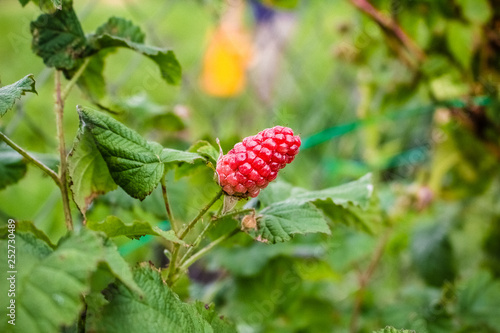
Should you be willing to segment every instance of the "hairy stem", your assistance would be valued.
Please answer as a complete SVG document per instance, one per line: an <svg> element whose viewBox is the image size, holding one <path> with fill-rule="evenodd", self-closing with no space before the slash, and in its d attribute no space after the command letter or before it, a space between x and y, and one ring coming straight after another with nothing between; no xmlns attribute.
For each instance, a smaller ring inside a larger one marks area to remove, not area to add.
<svg viewBox="0 0 500 333"><path fill-rule="evenodd" d="M173 215L169 202L168 197L166 183L166 175L164 174L161 179L162 194L167 214L172 230L176 233L177 233Z"/></svg>
<svg viewBox="0 0 500 333"><path fill-rule="evenodd" d="M3 133L0 131L0 139L4 141L8 145L25 158L30 162L34 164L46 174L53 179L57 186L61 188L61 183L59 178L57 174L52 170L40 161L33 156L32 156L22 148L15 143Z"/></svg>
<svg viewBox="0 0 500 333"><path fill-rule="evenodd" d="M214 220L210 220L200 234L197 237L192 244L192 246L188 248L186 252L182 257L180 260L180 262L181 264L186 261L189 257L189 256L199 244L201 241L203 237L208 230L213 224L216 221Z"/></svg>
<svg viewBox="0 0 500 333"><path fill-rule="evenodd" d="M216 195L206 206L202 208L198 214L186 227L181 233L179 237L181 239L183 239L199 220L213 205L222 195L222 190L220 190Z"/></svg>
<svg viewBox="0 0 500 333"><path fill-rule="evenodd" d="M59 173L59 177L61 185L60 187L63 203L66 226L68 230L73 230L73 225L69 200L67 181L67 160L64 136L63 118L64 106L64 100L62 99L61 88L61 72L56 69L55 76L55 106L57 133L59 144L60 164Z"/></svg>
<svg viewBox="0 0 500 333"><path fill-rule="evenodd" d="M242 231L238 228L237 228L233 230L233 231L222 236L210 243L192 256L182 264L178 269L182 271L188 268L192 264L199 259L213 248L219 244L235 235L239 232Z"/></svg>
<svg viewBox="0 0 500 333"><path fill-rule="evenodd" d="M206 206L202 208L195 218L186 226L179 236L180 239L184 239L184 238L194 226L222 195L222 190L220 190L214 197ZM172 283L175 274L177 269L176 270L177 259L179 254L180 248L179 244L175 243L173 251L168 270L167 283Z"/></svg>
<svg viewBox="0 0 500 333"><path fill-rule="evenodd" d="M225 217L229 217L231 216L244 214L252 212L252 211L255 212L255 209L253 208L248 208L246 209L239 210L237 211L233 211L229 213L224 214L220 216L218 216L216 220L218 220Z"/></svg>
<svg viewBox="0 0 500 333"><path fill-rule="evenodd" d="M255 211L253 208L248 208L250 209L245 209L237 211L234 211L230 213L222 215L223 216L218 216L207 223L207 224L200 234L197 237L191 246L180 260L181 264L188 260L189 258L190 253L193 252L200 243L204 236L208 230L214 223L223 218L226 217L243 214Z"/></svg>

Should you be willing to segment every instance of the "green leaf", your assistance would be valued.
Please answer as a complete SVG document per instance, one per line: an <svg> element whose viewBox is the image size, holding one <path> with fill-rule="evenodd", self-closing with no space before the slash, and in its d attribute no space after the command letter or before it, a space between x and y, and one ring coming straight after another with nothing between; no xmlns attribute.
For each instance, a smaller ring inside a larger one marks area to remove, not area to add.
<svg viewBox="0 0 500 333"><path fill-rule="evenodd" d="M195 310L200 314L205 321L209 323L212 328L214 333L232 333L237 331L235 326L231 323L219 316L215 310L215 305L213 304L208 305L200 301L196 301L194 305Z"/></svg>
<svg viewBox="0 0 500 333"><path fill-rule="evenodd" d="M77 83L80 88L87 93L91 100L96 103L104 97L106 89L105 80L103 76L104 62L107 55L111 53L110 50L104 50L92 56L90 61ZM142 43L146 37L139 27L135 26L131 21L115 17L111 17L108 21L97 29L97 34L101 34L106 33L124 38L138 43ZM68 73L67 77L72 77L73 73ZM73 72L76 72L76 68Z"/></svg>
<svg viewBox="0 0 500 333"><path fill-rule="evenodd" d="M473 277L463 284L458 290L457 299L458 297L458 315L460 319L473 325L482 325L487 324L494 330L500 327L500 318L499 314L500 302L500 281L494 280L488 272L480 271Z"/></svg>
<svg viewBox="0 0 500 333"><path fill-rule="evenodd" d="M150 127L152 127L158 130L167 131L180 131L186 128L186 124L184 120L178 115L174 112L165 111L159 114L153 115L150 118L146 119L146 124Z"/></svg>
<svg viewBox="0 0 500 333"><path fill-rule="evenodd" d="M300 188L294 187L290 184L280 180L270 183L268 187L260 193L257 199L264 207L272 204L277 202L284 201L298 193L301 193L306 190Z"/></svg>
<svg viewBox="0 0 500 333"><path fill-rule="evenodd" d="M90 61L82 75L78 80L77 83L80 88L87 93L92 101L96 103L105 96L106 87L103 75L104 61L107 55L111 53L110 50L103 50L92 56ZM131 21L115 17L111 17L107 22L98 28L96 34L102 34L106 33L112 35L118 36L136 43L142 43L146 37L139 27L135 26ZM72 77L77 68L76 68L71 72L66 73L68 77Z"/></svg>
<svg viewBox="0 0 500 333"><path fill-rule="evenodd" d="M352 204L366 210L369 207L374 188L371 182L371 174L367 174L358 180L354 181L338 186L317 191L305 191L292 197L289 201L298 204L308 202L312 202L320 200L331 200L334 204L347 207Z"/></svg>
<svg viewBox="0 0 500 333"><path fill-rule="evenodd" d="M285 204L291 206L295 205L299 206L308 202L312 203L319 208L334 222L358 227L368 232L373 232L375 228L379 225L380 216L373 191L373 185L371 182L371 174L367 174L359 179L339 186L317 191L309 191L299 188L295 188L285 183L279 182L270 185L262 194L262 199L259 197L263 204L271 207L276 204Z"/></svg>
<svg viewBox="0 0 500 333"><path fill-rule="evenodd" d="M43 14L35 21L31 22L31 33L33 37L32 44L33 51L42 58L46 66L66 70L74 69L87 54L87 42L79 21L72 7L62 9L50 14Z"/></svg>
<svg viewBox="0 0 500 333"><path fill-rule="evenodd" d="M81 122L81 126L87 127L90 131L98 149L107 165L113 180L131 196L142 200L153 191L158 184L164 172L164 165L161 160L162 148L159 144L148 142L136 132L110 117L100 112L79 106L77 106Z"/></svg>
<svg viewBox="0 0 500 333"><path fill-rule="evenodd" d="M132 291L138 295L142 297L143 292L135 282L130 267L123 257L119 254L117 246L109 239L103 240L104 250L103 256L100 263L105 265L115 278L119 279L125 285Z"/></svg>
<svg viewBox="0 0 500 333"><path fill-rule="evenodd" d="M373 331L373 333L416 333L414 330L398 329L395 328L390 326L388 326L383 329L377 331Z"/></svg>
<svg viewBox="0 0 500 333"><path fill-rule="evenodd" d="M37 228L32 222L28 221L16 221L15 228L16 232L30 233L34 235L38 239L43 241L53 249L56 247L51 241L45 233ZM8 230L7 226L0 228L0 239L5 239L8 235Z"/></svg>
<svg viewBox="0 0 500 333"><path fill-rule="evenodd" d="M109 247L99 235L86 229L82 229L78 232L72 232L61 240L55 250L31 233L21 232L16 232L16 260L20 263L17 268L16 285L16 315L23 320L16 320L16 326L9 325L8 329L15 327L17 332L52 332L59 331L61 326L67 326L76 321L84 305L81 295L90 291L90 276L96 270L100 262L110 267L113 274L125 277L122 282L136 290L140 290L133 280L128 280L126 274L128 267L121 256L119 261L110 251L116 252L116 248ZM5 328L0 326L1 332L7 332ZM6 245L6 240L2 240L2 247ZM2 321L1 326L7 321Z"/></svg>
<svg viewBox="0 0 500 333"><path fill-rule="evenodd" d="M327 223L319 210L312 204L308 202L304 202L301 204L291 204L285 201L270 206L262 210L257 218L257 230L249 232L256 240L267 243L268 242L273 243L289 241L296 234L314 233L318 232L330 234L330 230Z"/></svg>
<svg viewBox="0 0 500 333"><path fill-rule="evenodd" d="M199 155L200 154L189 152L181 151L173 149L167 148L165 148L161 151L160 158L163 163L177 163L184 162L193 164L195 160L203 158Z"/></svg>
<svg viewBox="0 0 500 333"><path fill-rule="evenodd" d="M270 261L262 270L261 274L250 277L244 277L236 276L231 278L232 282L227 291L220 296L227 298L222 301L227 301L226 308L229 315L243 325L250 325L265 322L267 324L270 319L278 318L284 314L282 310L299 301L300 294L304 287L302 280L296 271L292 259L285 257L281 257ZM321 331L304 329L302 332L325 332ZM280 330L263 330L264 331L275 332ZM290 316L286 320L290 320ZM300 330L293 330L297 332Z"/></svg>
<svg viewBox="0 0 500 333"><path fill-rule="evenodd" d="M369 206L365 209L364 209L353 203L349 202L340 206L333 199L319 200L313 202L316 207L322 210L329 219L334 223L341 223L364 231L373 234L379 229L382 224L382 220L378 203L378 200L374 197Z"/></svg>
<svg viewBox="0 0 500 333"><path fill-rule="evenodd" d="M188 149L188 151L197 153L204 157L207 161L211 163L215 166L217 164L217 160L219 156L219 151L211 144L207 141L203 140L200 140L196 142Z"/></svg>
<svg viewBox="0 0 500 333"><path fill-rule="evenodd" d="M125 236L131 239L138 239L145 235L158 235L152 228L148 222L144 221L134 221L131 223L125 223L119 218L115 216L108 216L105 220L98 222L90 220L87 223L87 228L92 230L104 232L108 237L112 237Z"/></svg>
<svg viewBox="0 0 500 333"><path fill-rule="evenodd" d="M0 151L0 190L8 186L16 183L25 176L27 170L27 166L25 162L24 163L24 158L15 151L11 149L3 149L3 147Z"/></svg>
<svg viewBox="0 0 500 333"><path fill-rule="evenodd" d="M162 78L169 84L179 84L181 77L181 67L174 54L173 51L145 45L131 40L127 37L116 36L109 34L107 31L102 34L97 34L93 35L89 38L89 42L95 52L108 48L123 47L128 48L146 56L153 60L158 66L160 70Z"/></svg>
<svg viewBox="0 0 500 333"><path fill-rule="evenodd" d="M487 23L491 19L492 13L492 8L487 0L457 0L457 2L462 9L463 16L471 22L477 24L481 25Z"/></svg>
<svg viewBox="0 0 500 333"><path fill-rule="evenodd" d="M35 89L35 82L33 74L29 74L22 79L10 85L0 88L0 118L9 110L14 106L16 99L20 99L22 95L23 95L27 92L37 93Z"/></svg>
<svg viewBox="0 0 500 333"><path fill-rule="evenodd" d="M215 171L217 160L219 155L219 151L207 141L201 140L194 143L188 150L188 152L197 153L202 158L197 160L198 163L190 164L184 164L180 165L176 171L176 178L181 178L189 175L201 169L201 167L206 168L206 165L210 167Z"/></svg>
<svg viewBox="0 0 500 333"><path fill-rule="evenodd" d="M417 270L426 283L432 286L441 287L446 281L451 282L455 279L456 273L455 260L451 243L447 234L447 230L440 224L424 228L416 232L413 238L411 246L411 252L414 264Z"/></svg>
<svg viewBox="0 0 500 333"><path fill-rule="evenodd" d="M470 68L472 58L474 50L475 39L475 35L474 31L472 27L458 21L449 21L447 26L446 37L448 48L455 59L461 66L463 68L467 70Z"/></svg>
<svg viewBox="0 0 500 333"><path fill-rule="evenodd" d="M108 34L112 36L119 37L132 42L137 43L144 43L145 38L145 34L141 31L140 27L136 26L132 21L125 19L117 17L110 17L106 23L97 28L95 35L100 36L98 35Z"/></svg>
<svg viewBox="0 0 500 333"><path fill-rule="evenodd" d="M56 8L60 10L62 9L62 0L51 0L51 1Z"/></svg>
<svg viewBox="0 0 500 333"><path fill-rule="evenodd" d="M271 247L265 244L258 242L254 242L249 246L245 247L239 246L234 246L229 250L225 248L215 248L209 257L215 262L229 271L232 275L239 276L254 276L264 268L271 259L282 256L291 257L298 253L302 253L306 252L310 253L319 252L317 246L311 246L311 252L306 246L300 247L291 243L280 243L276 244ZM240 264L245 261L244 265Z"/></svg>
<svg viewBox="0 0 500 333"><path fill-rule="evenodd" d="M93 102L97 102L105 96L106 91L106 87L105 80L103 76L104 64L104 59L107 52L101 52L91 57L88 64L81 76L77 79L77 84L80 89L84 91ZM76 69L70 72L65 72L67 77L72 77L74 73L78 70Z"/></svg>
<svg viewBox="0 0 500 333"><path fill-rule="evenodd" d="M84 216L93 199L100 195L113 190L117 187L110 174L105 161L97 148L90 132L85 126L79 132L68 158L68 170L71 181L70 188L73 194L73 199Z"/></svg>
<svg viewBox="0 0 500 333"><path fill-rule="evenodd" d="M156 234L167 240L172 242L177 243L186 247L188 247L190 246L183 241L184 240L179 239L173 230L165 231L156 226L152 228Z"/></svg>
<svg viewBox="0 0 500 333"><path fill-rule="evenodd" d="M185 162L192 163L196 160L202 158L199 154L166 148L162 148L158 143L147 141L136 132L107 115L100 112L79 106L77 106L81 122L81 127L88 128L98 149L104 160L114 181L131 196L142 200L154 190L159 182L165 170L165 164Z"/></svg>
<svg viewBox="0 0 500 333"><path fill-rule="evenodd" d="M92 230L104 232L109 237L125 236L131 239L138 239L145 235L150 235L159 236L169 241L180 244L184 246L188 246L184 241L178 238L173 230L165 231L157 227L152 227L147 221L134 221L131 223L126 223L116 216L109 216L104 220L99 222L93 221L87 221L87 227Z"/></svg>
<svg viewBox="0 0 500 333"><path fill-rule="evenodd" d="M87 327L91 330L100 332L105 331L109 333L118 332L123 333L144 331L146 325L148 331L155 332L215 332L220 327L224 328L223 332L237 332L233 329L229 330L230 325L223 325L212 318L212 313L200 314L196 306L181 302L176 294L172 292L162 279L160 273L153 268L143 264L134 271L134 279L144 292L144 297L132 293L120 283L110 288L105 295L109 303L101 308L89 309L89 316L87 320Z"/></svg>
<svg viewBox="0 0 500 333"><path fill-rule="evenodd" d="M62 8L62 0L19 0L19 1L23 7L31 1L32 2L42 10L48 12L53 12L56 10L61 10Z"/></svg>

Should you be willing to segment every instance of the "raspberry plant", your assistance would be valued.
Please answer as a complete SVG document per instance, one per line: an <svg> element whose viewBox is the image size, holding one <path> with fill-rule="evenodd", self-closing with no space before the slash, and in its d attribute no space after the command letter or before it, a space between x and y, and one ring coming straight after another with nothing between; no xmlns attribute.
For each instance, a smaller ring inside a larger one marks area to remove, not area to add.
<svg viewBox="0 0 500 333"><path fill-rule="evenodd" d="M94 1L74 3L68 0L22 0L2 2L0 14L0 219L0 248L6 249L15 224L16 258L15 298L8 295L12 279L0 278L0 332L363 332L498 332L500 326L499 185L499 35L500 7L492 0L417 1L367 0L323 1L274 0L144 1ZM15 300L15 327L8 307ZM0 271L9 271L4 255ZM225 75L232 65L236 75Z"/></svg>
<svg viewBox="0 0 500 333"><path fill-rule="evenodd" d="M112 17L93 33L85 34L70 1L39 1L40 6L47 11L31 23L32 51L42 59L46 66L54 69L55 114L59 145L59 160L55 169L18 145L3 132L0 137L6 143L10 161L1 177L1 187L12 185L24 176L27 162L35 165L52 179L59 189L62 200L67 234L55 244L39 229L28 221L17 221L16 229L19 266L17 304L19 320L15 326L2 321L0 328L1 332L53 332L63 329L106 332L135 332L147 325L147 331L232 332L236 330L231 322L216 316L214 307L198 302L186 304L180 301L173 290L180 279L185 278L190 267L218 245L237 235L270 244L289 241L297 234L321 233L330 234L330 224L339 223L365 224L361 216L372 204L373 188L369 175L351 183L314 192L296 188L283 191L269 187L266 200L259 200L259 195L278 175L278 171L294 160L302 141L289 127L276 126L244 139L225 155L219 154L211 142L203 141L195 142L189 150L174 149L145 139L138 133L104 112L87 106L66 107L65 102L75 85L79 87L90 103L105 109L103 103L105 89L103 69L110 52L117 48L127 48L149 58L158 66L161 77L168 84L180 83L181 67L173 52L144 44L144 33L129 20ZM88 212L96 198L119 187L132 198L144 201L159 185L162 190L167 228L161 228L144 221L125 222L120 217L109 216L101 220L88 219ZM174 216L166 179L169 170L176 169L181 176L189 175L189 167L199 166L206 172L217 171L209 186L212 197L190 221L184 221ZM149 262L130 267L120 255L113 239L120 236L138 239L146 235L159 237L170 260L166 267L155 267ZM0 116L4 115L24 93L35 93L35 77L30 74L17 82L0 89ZM64 142L63 115L76 109L80 119L79 128L70 150ZM231 207L223 207L221 197L236 199ZM2 229L3 243L8 233L6 227ZM151 311L157 314L154 321L148 320ZM68 80L64 88L62 75Z"/></svg>

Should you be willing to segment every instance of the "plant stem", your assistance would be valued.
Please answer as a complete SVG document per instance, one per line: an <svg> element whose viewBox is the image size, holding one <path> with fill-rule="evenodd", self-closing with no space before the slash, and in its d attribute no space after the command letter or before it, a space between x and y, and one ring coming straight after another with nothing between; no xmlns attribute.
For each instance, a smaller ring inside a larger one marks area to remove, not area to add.
<svg viewBox="0 0 500 333"><path fill-rule="evenodd" d="M65 101L70 92L77 81L83 73L88 65L90 61L90 57L86 57L83 63L77 71L73 76L64 89L61 94L61 101Z"/></svg>
<svg viewBox="0 0 500 333"><path fill-rule="evenodd" d="M206 206L202 208L195 218L189 223L179 236L180 239L184 239L184 238L197 222L210 208L222 195L222 190L220 190L214 197ZM176 264L180 249L180 245L175 242L173 251L168 270L167 281L170 284L176 272Z"/></svg>
<svg viewBox="0 0 500 333"><path fill-rule="evenodd" d="M359 281L359 289L356 296L354 306L353 312L350 323L350 328L349 332L354 333L358 331L358 320L364 298L365 291L367 286L377 267L383 254L388 240L391 233L392 229L388 229L384 234L380 240L371 259L367 269L363 272L360 272L358 279Z"/></svg>
<svg viewBox="0 0 500 333"><path fill-rule="evenodd" d="M385 16L378 10L367 0L349 0L353 5L369 16L380 26L387 31L391 32L404 47L415 56L421 62L426 58L425 54L420 48L405 32L397 23L394 19Z"/></svg>
<svg viewBox="0 0 500 333"><path fill-rule="evenodd" d="M198 245L201 241L204 235L208 230L212 224L214 222L210 220L202 231L197 237L192 244L192 246L188 248L186 252L182 257L180 260L181 265L187 259L189 255Z"/></svg>
<svg viewBox="0 0 500 333"><path fill-rule="evenodd" d="M21 155L40 169L46 174L52 178L58 187L62 186L60 180L56 173L40 161L31 155L22 148L15 143L3 133L0 131L0 139L4 141L8 145Z"/></svg>
<svg viewBox="0 0 500 333"><path fill-rule="evenodd" d="M231 232L220 237L203 248L192 256L182 264L179 268L179 270L184 270L186 269L192 264L208 252L214 247L233 236L239 232L240 231L241 231L238 227Z"/></svg>
<svg viewBox="0 0 500 333"><path fill-rule="evenodd" d="M188 257L191 252L195 250L196 246L197 247L208 230L214 223L223 218L235 215L243 214L254 211L253 207L248 209L245 209L237 211L234 211L230 213L219 216L216 218L210 221L209 222L202 231L197 237L193 243L191 247L189 247L187 251L184 255L180 260L181 264L185 262L189 257Z"/></svg>
<svg viewBox="0 0 500 333"><path fill-rule="evenodd" d="M218 216L216 220L226 217L243 214L252 212L256 210L253 208L246 208L248 209L244 209L237 211L233 211L229 213L225 214L221 216Z"/></svg>
<svg viewBox="0 0 500 333"><path fill-rule="evenodd" d="M63 203L66 226L68 230L73 230L73 225L69 200L67 181L67 164L63 122L64 102L61 93L61 79L60 81L61 72L56 69L55 76L55 107L57 131L57 134L59 142L60 166L59 171L60 187Z"/></svg>
<svg viewBox="0 0 500 333"><path fill-rule="evenodd" d="M198 221L210 208L222 195L222 190L220 190L212 200L203 208L202 209L198 214L186 227L181 233L179 237L182 240Z"/></svg>
<svg viewBox="0 0 500 333"><path fill-rule="evenodd" d="M166 183L166 175L164 174L161 179L161 183L163 199L164 201L167 214L172 230L176 233L176 226L174 222L174 218L171 209L168 198Z"/></svg>

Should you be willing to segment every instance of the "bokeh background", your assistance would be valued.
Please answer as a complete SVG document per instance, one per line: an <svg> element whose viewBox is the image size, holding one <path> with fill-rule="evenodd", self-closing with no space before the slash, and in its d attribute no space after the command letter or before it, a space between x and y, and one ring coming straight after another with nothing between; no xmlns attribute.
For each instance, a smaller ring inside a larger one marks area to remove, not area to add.
<svg viewBox="0 0 500 333"><path fill-rule="evenodd" d="M177 149L186 149L199 138L215 143L218 137L225 153L242 138L274 125L289 126L302 137L303 146L295 162L280 173L279 181L314 190L338 185L372 172L382 211L365 217L375 228L369 232L348 226L336 226L332 236L297 237L293 242L271 246L246 242L220 248L192 269L191 276L175 288L184 300L199 299L216 304L218 311L237 323L240 332L369 332L386 325L426 332L500 332L500 207L499 203L500 119L498 91L500 64L500 2L493 0L416 1L412 0L265 1L215 0L75 0L74 7L85 32L92 32L112 15L129 19L144 30L147 44L173 49L183 69L182 84L172 87L162 81L155 63L124 48L109 56L105 67L106 93L99 106L149 139ZM1 129L19 144L49 163L58 164L53 109L53 71L31 52L30 24L41 12L33 3L23 7L15 0L0 0L0 77L2 86L34 73L38 95L27 95L0 122ZM0 190L0 219L31 220L55 242L65 233L59 190L38 170L32 166L18 183ZM110 214L130 220L139 219L167 228L160 190L141 202L129 198L119 189L97 199L87 214L89 219L99 220ZM210 170L201 170L180 180L172 171L169 175L174 214L187 222L210 197L216 187ZM120 252L131 263L150 260L165 266L162 245L145 236L139 240L119 239ZM65 142L73 143L78 127L77 104L99 107L76 88L65 103Z"/></svg>

